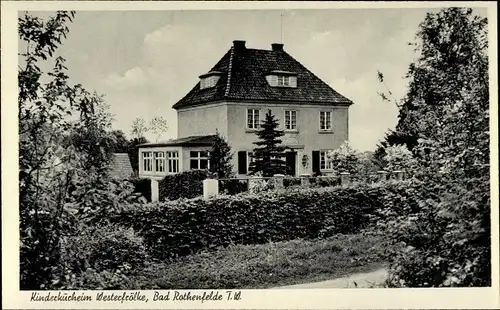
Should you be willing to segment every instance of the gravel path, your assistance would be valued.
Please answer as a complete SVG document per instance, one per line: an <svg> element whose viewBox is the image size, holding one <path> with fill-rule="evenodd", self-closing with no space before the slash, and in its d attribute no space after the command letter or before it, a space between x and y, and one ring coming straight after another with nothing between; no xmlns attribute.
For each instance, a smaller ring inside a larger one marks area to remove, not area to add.
<svg viewBox="0 0 500 310"><path fill-rule="evenodd" d="M334 279L325 281L293 285L287 286L277 287L274 289L304 289L327 288L369 288L374 286L372 285L379 285L383 283L387 278L388 273L386 269L382 268L368 273L360 273L351 275L347 277Z"/></svg>

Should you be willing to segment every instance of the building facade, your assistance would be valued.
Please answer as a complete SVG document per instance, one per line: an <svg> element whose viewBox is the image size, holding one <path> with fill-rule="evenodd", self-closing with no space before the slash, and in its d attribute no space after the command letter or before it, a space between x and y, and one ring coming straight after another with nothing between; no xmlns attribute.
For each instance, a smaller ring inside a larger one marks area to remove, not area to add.
<svg viewBox="0 0 500 310"><path fill-rule="evenodd" d="M291 175L310 174L328 174L331 170L326 159L326 153L339 147L343 142L348 140L348 110L352 102L334 90L283 50L283 44L272 44L272 50L248 49L243 41L234 41L232 47L209 72L200 76L200 82L183 98L173 106L178 116L178 134L181 138L161 143L142 144L139 149L140 167L140 177L161 178L168 174L194 169L206 169L209 164L207 160L213 137L217 131L227 139L234 153L233 166L239 176L247 175L257 131L268 110L277 118L281 129L285 132L283 143L287 148L286 160Z"/></svg>

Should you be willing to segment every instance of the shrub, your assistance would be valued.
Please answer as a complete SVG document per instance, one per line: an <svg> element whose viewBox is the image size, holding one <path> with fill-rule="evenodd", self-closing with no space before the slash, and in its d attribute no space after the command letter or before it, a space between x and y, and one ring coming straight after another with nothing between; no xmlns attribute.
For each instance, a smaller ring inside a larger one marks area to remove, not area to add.
<svg viewBox="0 0 500 310"><path fill-rule="evenodd" d="M301 184L301 179L299 178L292 178L288 177L283 180L284 187L300 186Z"/></svg>
<svg viewBox="0 0 500 310"><path fill-rule="evenodd" d="M355 233L368 225L375 210L380 210L389 200L385 197L401 196L400 201L406 200L407 190L404 183L387 183L389 184L359 185L348 187L308 189L288 189L281 191L269 191L256 194L246 193L234 196L221 196L207 201L200 199L182 200L143 205L132 206L110 217L110 221L127 227L132 226L143 236L146 244L154 257L162 259L190 254L203 249L211 249L232 244L260 244L270 241L285 241L301 238L310 239L320 237L320 232L328 226L328 235L340 233Z"/></svg>
<svg viewBox="0 0 500 310"><path fill-rule="evenodd" d="M251 193L258 193L268 191L274 189L274 180L261 178L262 179L254 179L249 181L248 192Z"/></svg>
<svg viewBox="0 0 500 310"><path fill-rule="evenodd" d="M404 145L393 145L395 146L390 146L384 149L386 154L383 159L386 164L385 169L389 171L395 171L399 170L406 171L410 171L415 168L416 162L411 151Z"/></svg>
<svg viewBox="0 0 500 310"><path fill-rule="evenodd" d="M173 175L169 175L159 182L159 197L160 201L172 200L176 200L180 198L185 198L189 199L204 195L203 194L203 181L209 176L209 172L205 170L191 170Z"/></svg>
<svg viewBox="0 0 500 310"><path fill-rule="evenodd" d="M340 185L340 177L338 176L327 177L321 176L317 176L319 177L311 178L310 181L312 187L331 187Z"/></svg>
<svg viewBox="0 0 500 310"><path fill-rule="evenodd" d="M233 195L238 194L244 192L248 190L248 181L246 180L234 179L226 179L222 180L219 180L219 192L223 194L229 195Z"/></svg>
<svg viewBox="0 0 500 310"><path fill-rule="evenodd" d="M68 237L62 241L61 262L65 273L64 277L60 280L62 288L71 289L85 288L86 289L102 289L115 287L121 281L123 277L137 269L144 267L145 260L149 257L143 242L143 238L137 235L135 231L131 228L125 228L118 226L107 226L107 225L85 230L81 235Z"/></svg>

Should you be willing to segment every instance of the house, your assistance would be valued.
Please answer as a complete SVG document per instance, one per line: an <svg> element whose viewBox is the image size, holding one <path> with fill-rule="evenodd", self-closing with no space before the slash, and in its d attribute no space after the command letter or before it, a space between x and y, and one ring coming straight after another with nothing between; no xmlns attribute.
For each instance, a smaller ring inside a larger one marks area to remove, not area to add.
<svg viewBox="0 0 500 310"><path fill-rule="evenodd" d="M204 169L209 166L208 155L213 137L217 130L225 137L230 144L234 153L232 165L239 176L247 175L254 143L257 139L256 132L268 109L275 115L285 133L283 143L288 149L285 159L292 175L321 173L328 174L331 170L325 156L327 152L337 148L348 139L348 109L353 102L334 90L286 52L283 44L271 44L271 50L252 49L246 47L245 41L238 40L210 71L199 76L199 81L183 98L173 105L178 114L178 134L180 138L162 143L152 143L140 145L140 165L139 172L141 177L155 178L192 169Z"/></svg>

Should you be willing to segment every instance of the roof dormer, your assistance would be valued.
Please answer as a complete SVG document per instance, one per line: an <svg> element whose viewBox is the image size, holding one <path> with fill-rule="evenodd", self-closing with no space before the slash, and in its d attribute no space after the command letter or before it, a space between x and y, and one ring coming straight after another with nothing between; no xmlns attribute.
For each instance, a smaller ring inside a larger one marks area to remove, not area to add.
<svg viewBox="0 0 500 310"><path fill-rule="evenodd" d="M266 74L266 79L271 87L285 87L296 88L297 86L297 73L293 72L277 70L272 70L267 76Z"/></svg>
<svg viewBox="0 0 500 310"><path fill-rule="evenodd" d="M212 71L205 74L199 76L200 80L200 89L204 89L211 88L215 87L218 81L223 73L218 71Z"/></svg>

